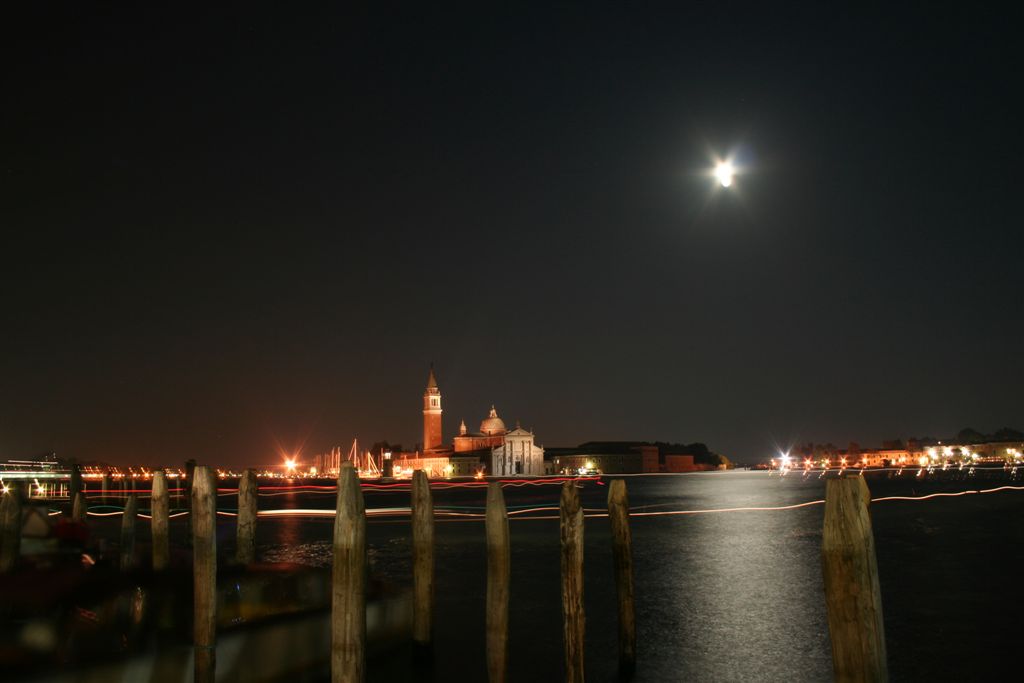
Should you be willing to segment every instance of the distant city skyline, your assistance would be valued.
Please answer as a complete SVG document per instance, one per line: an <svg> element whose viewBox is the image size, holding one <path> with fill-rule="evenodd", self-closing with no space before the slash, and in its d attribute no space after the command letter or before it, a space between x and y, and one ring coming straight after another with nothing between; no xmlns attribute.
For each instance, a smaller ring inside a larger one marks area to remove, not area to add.
<svg viewBox="0 0 1024 683"><path fill-rule="evenodd" d="M313 432L291 439L274 436L262 456L247 457L227 454L183 454L179 457L161 458L141 453L125 457L112 457L110 453L86 455L65 450L51 449L22 454L0 453L0 458L15 459L53 451L61 458L71 458L81 461L103 461L114 465L177 466L190 458L209 464L232 467L260 466L278 467L287 459L297 458L306 463L336 447L346 452L353 439L358 440L363 451L381 440L408 450L422 449L423 432L415 433L416 428L423 428L423 421L418 421L423 405L405 407L405 420L395 418L395 423L409 423L394 431L412 438L395 438L395 434L353 435L333 440ZM537 443L556 448L572 447L588 442L606 442L623 441L677 443L704 443L711 451L722 454L741 465L763 463L784 453L798 450L806 444L820 445L832 444L841 450L852 444L868 449L880 449L890 442L914 439L933 439L957 441L957 433L974 427L963 427L936 432L888 434L873 440L854 435L847 439L795 437L781 440L772 437L756 455L744 456L728 452L709 439L685 437L681 438L667 438L655 435L617 434L585 435L572 441ZM477 417L457 417L450 414L449 403L465 406L466 400L455 401L443 390L446 417L443 422L442 444L450 444L459 433L459 423L466 419L472 425ZM997 428L980 430L979 436L988 437L1001 430L1020 431L1009 424ZM432 377L439 372L432 363L427 366ZM512 418L512 423L520 422L519 418Z"/></svg>
<svg viewBox="0 0 1024 683"><path fill-rule="evenodd" d="M1020 255L1024 250L1024 211L1016 193L1023 132L1018 121L1015 23L986 8L853 7L837 13L820 6L509 7L484 15L441 8L208 8L200 15L145 5L123 13L85 4L57 17L49 7L26 6L6 44L12 51L2 122L5 245L0 257L0 457L47 451L115 462L268 463L282 451L314 453L358 439L417 443L423 370L433 360L446 391L447 441L462 418L472 425L492 403L510 424L520 418L549 447L612 439L700 442L742 463L800 441L862 442L1024 423Z"/></svg>

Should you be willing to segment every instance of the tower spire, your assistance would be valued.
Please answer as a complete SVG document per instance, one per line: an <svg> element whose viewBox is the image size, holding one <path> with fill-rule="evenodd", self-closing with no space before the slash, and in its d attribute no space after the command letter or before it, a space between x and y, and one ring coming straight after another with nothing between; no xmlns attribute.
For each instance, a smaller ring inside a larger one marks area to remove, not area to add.
<svg viewBox="0 0 1024 683"><path fill-rule="evenodd" d="M423 411L424 421L423 446L424 452L440 448L443 442L442 429L442 417L441 394L438 387L432 362L431 362L427 385L423 398Z"/></svg>

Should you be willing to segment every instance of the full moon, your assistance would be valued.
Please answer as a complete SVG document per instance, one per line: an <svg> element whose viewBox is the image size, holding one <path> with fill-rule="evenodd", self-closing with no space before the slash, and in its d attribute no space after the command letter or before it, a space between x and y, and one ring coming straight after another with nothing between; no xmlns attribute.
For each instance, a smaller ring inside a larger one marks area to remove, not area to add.
<svg viewBox="0 0 1024 683"><path fill-rule="evenodd" d="M732 164L727 161L717 163L714 172L715 177L722 187L729 187L732 183L734 172Z"/></svg>

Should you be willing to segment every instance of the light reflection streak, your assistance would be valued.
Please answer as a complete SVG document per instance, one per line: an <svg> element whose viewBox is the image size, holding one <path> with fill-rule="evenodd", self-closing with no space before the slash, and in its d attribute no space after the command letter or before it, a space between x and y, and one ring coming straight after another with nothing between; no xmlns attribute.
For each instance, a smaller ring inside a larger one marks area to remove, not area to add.
<svg viewBox="0 0 1024 683"><path fill-rule="evenodd" d="M920 501L940 497L956 497L974 494L981 494L1012 490L1013 491L1024 491L1024 486L1011 486L1007 485L990 489L974 490L967 490L956 492L943 492L930 494L922 496L892 496L875 498L871 499L872 502L895 501Z"/></svg>
<svg viewBox="0 0 1024 683"><path fill-rule="evenodd" d="M663 504L643 506L638 510L629 512L631 517L653 517L742 512L781 511L821 505L825 503L824 498L781 506L752 506L687 510L648 510ZM887 496L872 498L871 503L896 501L909 502L920 502L941 498L951 498L1008 491L1024 491L1024 486L1005 485L994 488L953 492L941 492L917 496ZM309 517L335 517L335 510L328 508L285 508L258 511L258 516L268 518ZM559 506L539 506L527 508L507 510L509 520L545 520L560 519L558 514L547 515L535 513L559 513ZM462 511L438 506L434 511L438 521L459 521L484 520L486 513ZM410 507L389 507L385 508L366 508L367 518L388 517L407 518L411 513ZM590 518L608 517L608 513L599 508L585 508L584 516ZM123 515L123 509L107 512L87 511L88 516L105 517ZM237 518L237 512L219 509L218 515ZM188 515L187 510L168 515L170 519ZM139 517L150 520L152 515L139 513ZM63 514L57 510L49 515Z"/></svg>
<svg viewBox="0 0 1024 683"><path fill-rule="evenodd" d="M296 493L311 494L337 494L337 485L321 485L305 484L303 485L264 485L258 487L258 496L265 497L291 495ZM564 481L593 482L603 486L600 475L575 477L550 477L534 480L499 480L503 488L514 487L561 485ZM104 493L92 490L85 493L86 499L122 498L132 494L138 494L140 499L151 498L151 489L120 489ZM458 488L487 488L489 481L475 479L463 482L437 481L430 482L430 489L435 490L444 490ZM365 492L407 491L411 489L410 482L398 482L383 484L368 482L360 482ZM239 488L217 488L217 497L236 496ZM184 494L185 488L168 489L169 495Z"/></svg>

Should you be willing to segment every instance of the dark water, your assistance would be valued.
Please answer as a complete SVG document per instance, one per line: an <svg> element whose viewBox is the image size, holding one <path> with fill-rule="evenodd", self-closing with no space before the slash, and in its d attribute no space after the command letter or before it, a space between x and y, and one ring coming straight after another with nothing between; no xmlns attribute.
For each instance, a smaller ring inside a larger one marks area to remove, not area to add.
<svg viewBox="0 0 1024 683"><path fill-rule="evenodd" d="M833 678L819 562L823 505L789 510L633 518L638 634L637 681L824 681ZM895 680L1000 680L1018 641L1019 576L1024 566L1024 490L914 502L877 502L872 509L884 608L891 678ZM563 678L558 520L512 521L510 680L554 682ZM486 680L483 631L486 571L483 522L440 522L437 527L436 644L433 681ZM823 498L825 480L791 473L784 478L762 472L725 472L683 476L638 476L626 478L633 511L788 505ZM616 603L607 519L587 519L585 552L588 680L603 681L616 679ZM332 519L260 519L259 550L264 559L329 565ZM1003 473L942 473L918 478L911 472L867 474L873 496L924 494L1022 483ZM397 583L412 583L408 521L373 521L367 526L372 571ZM508 506L557 505L559 487L505 488ZM333 495L292 494L260 498L261 508L333 507ZM407 656L370 661L367 677L374 682L411 679ZM484 506L484 490L435 491L435 506ZM367 508L408 505L408 493L366 493ZM603 508L608 487L590 480L582 490L585 508ZM233 523L227 518L221 530L222 552L230 552Z"/></svg>

